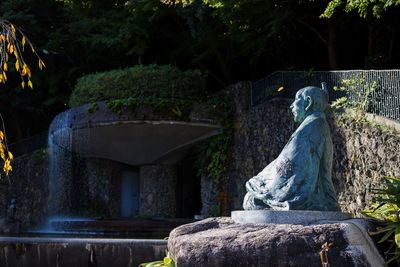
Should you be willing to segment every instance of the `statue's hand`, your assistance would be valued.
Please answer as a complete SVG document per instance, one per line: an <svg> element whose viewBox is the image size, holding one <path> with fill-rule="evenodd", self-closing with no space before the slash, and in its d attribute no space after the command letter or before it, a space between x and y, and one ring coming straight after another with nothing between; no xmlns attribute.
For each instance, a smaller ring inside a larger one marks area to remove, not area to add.
<svg viewBox="0 0 400 267"><path fill-rule="evenodd" d="M268 192L267 184L261 179L257 176L255 176L247 182L246 183L246 188L248 192L251 192L264 194Z"/></svg>

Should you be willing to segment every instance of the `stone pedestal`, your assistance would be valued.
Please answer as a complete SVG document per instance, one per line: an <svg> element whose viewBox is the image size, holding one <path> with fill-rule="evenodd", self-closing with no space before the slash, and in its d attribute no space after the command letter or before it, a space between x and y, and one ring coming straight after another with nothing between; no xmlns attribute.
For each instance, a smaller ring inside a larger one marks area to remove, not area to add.
<svg viewBox="0 0 400 267"><path fill-rule="evenodd" d="M235 223L230 217L221 217L208 219L178 227L171 232L168 241L168 248L171 256L179 267L214 266L240 266L287 267L291 266L302 267L322 267L320 256L322 245L327 242L332 244L327 254L330 266L351 267L357 266L362 267L379 267L385 265L383 260L367 233L368 224L364 220L354 219L337 222L327 222L309 225L289 224L243 224Z"/></svg>
<svg viewBox="0 0 400 267"><path fill-rule="evenodd" d="M287 224L298 224L307 225L321 221L340 221L352 218L351 214L339 212L329 211L320 211L298 210L285 211L267 210L239 210L237 211L232 211L231 216L234 222L239 223L264 223Z"/></svg>

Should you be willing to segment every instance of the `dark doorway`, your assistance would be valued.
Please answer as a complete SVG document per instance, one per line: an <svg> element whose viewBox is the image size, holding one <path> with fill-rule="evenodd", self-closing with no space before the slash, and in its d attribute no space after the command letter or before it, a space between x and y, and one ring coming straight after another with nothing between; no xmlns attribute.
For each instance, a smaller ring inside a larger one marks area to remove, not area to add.
<svg viewBox="0 0 400 267"><path fill-rule="evenodd" d="M197 170L194 163L194 157L187 156L178 166L178 170L177 195L177 217L184 218L193 218L195 214L200 214L201 206L200 183L200 179L197 175Z"/></svg>
<svg viewBox="0 0 400 267"><path fill-rule="evenodd" d="M132 170L126 170L122 171L121 178L121 217L126 218L137 216L139 212L139 185L140 187L139 178L139 171L131 169Z"/></svg>

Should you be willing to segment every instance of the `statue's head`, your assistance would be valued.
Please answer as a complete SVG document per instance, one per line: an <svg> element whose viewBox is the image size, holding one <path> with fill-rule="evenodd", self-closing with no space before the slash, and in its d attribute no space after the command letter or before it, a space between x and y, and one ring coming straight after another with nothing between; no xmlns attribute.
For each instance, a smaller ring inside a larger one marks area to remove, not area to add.
<svg viewBox="0 0 400 267"><path fill-rule="evenodd" d="M316 87L306 87L299 90L296 94L295 100L290 107L294 116L294 121L300 123L309 115L314 112L324 112L328 104L327 97L326 93L320 88Z"/></svg>

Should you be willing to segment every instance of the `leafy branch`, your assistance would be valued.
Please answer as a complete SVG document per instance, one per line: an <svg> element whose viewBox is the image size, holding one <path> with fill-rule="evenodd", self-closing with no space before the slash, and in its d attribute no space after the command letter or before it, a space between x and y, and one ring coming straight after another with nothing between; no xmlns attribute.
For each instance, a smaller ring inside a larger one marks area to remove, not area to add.
<svg viewBox="0 0 400 267"><path fill-rule="evenodd" d="M21 87L24 88L27 86L33 90L33 84L31 80L31 70L30 68L24 59L23 54L26 46L30 47L31 51L37 58L39 67L41 70L46 66L34 48L33 44L31 42L27 37L20 29L10 22L6 20L0 20L0 28L1 26L0 35L0 83L6 84L7 80L7 73L9 70L9 65L13 65L14 69L19 75L21 79ZM13 154L9 151L5 131L5 126L3 118L0 113L0 117L2 125L2 130L0 130L0 157L3 162L3 166L2 171L8 176L9 172L12 171L12 167L11 163L14 158Z"/></svg>
<svg viewBox="0 0 400 267"><path fill-rule="evenodd" d="M373 203L371 204L369 209L364 210L363 214L380 222L382 226L377 228L377 231L370 233L374 235L379 234L383 234L383 237L378 242L380 243L389 242L389 248L385 253L387 265L388 263L395 261L400 265L400 178L386 176L384 178L386 182L386 187L382 189L373 189L372 192L377 196L373 199Z"/></svg>
<svg viewBox="0 0 400 267"><path fill-rule="evenodd" d="M343 108L352 108L356 110L357 114L367 111L368 107L370 103L372 93L377 91L378 85L376 81L368 82L365 77L361 76L362 77L354 77L350 79L343 79L340 86L333 86L335 91L345 92L346 96L339 98L332 103L332 108L338 109Z"/></svg>
<svg viewBox="0 0 400 267"><path fill-rule="evenodd" d="M10 22L6 20L2 20L0 23L1 30L0 31L0 83L6 84L7 78L7 73L9 70L9 65L13 64L15 72L18 72L21 79L21 87L24 88L27 86L33 90L33 84L31 80L31 70L30 68L24 59L23 54L25 51L25 47L28 46L31 50L38 60L38 65L41 70L46 66L36 51L32 43L27 37L20 29Z"/></svg>

